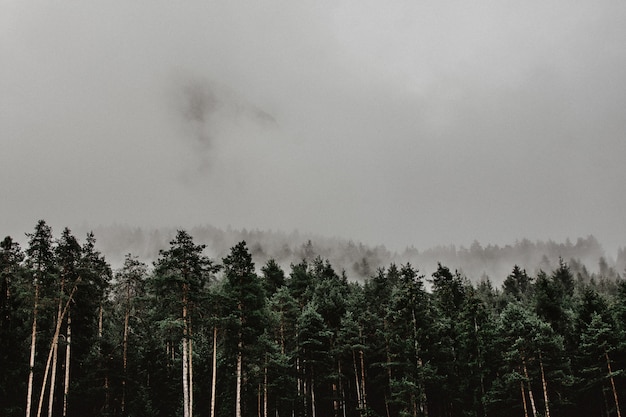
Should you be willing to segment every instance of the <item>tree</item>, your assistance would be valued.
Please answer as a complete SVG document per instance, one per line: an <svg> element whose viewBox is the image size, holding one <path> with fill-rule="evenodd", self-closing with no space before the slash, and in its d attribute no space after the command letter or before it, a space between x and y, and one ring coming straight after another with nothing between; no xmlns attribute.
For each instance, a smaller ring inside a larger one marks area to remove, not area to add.
<svg viewBox="0 0 626 417"><path fill-rule="evenodd" d="M171 309L180 312L167 318L175 317L182 330L182 365L183 417L193 417L193 389L192 320L194 303L202 296L206 289L210 277L217 269L211 260L202 254L206 245L196 245L192 238L186 231L178 230L175 239L170 242L170 250L160 250L159 259L155 262L154 279L154 284L158 299L162 301Z"/></svg>
<svg viewBox="0 0 626 417"><path fill-rule="evenodd" d="M504 295L509 297L514 300L520 301L524 301L528 300L532 289L532 278L527 275L526 270L522 270L518 265L515 265L511 274L507 276L502 286Z"/></svg>
<svg viewBox="0 0 626 417"><path fill-rule="evenodd" d="M614 413L619 417L621 417L620 402L616 381L616 376L623 374L624 369L616 369L615 362L612 357L618 352L624 336L613 323L610 316L604 316L599 312L594 311L582 331L580 341L579 350L581 358L580 362L584 384L582 388L583 395L590 400L585 406L595 405L595 409L588 411L600 413L606 402L606 397L603 402L599 400L604 396L605 388L611 392L612 405L606 413ZM589 391L601 392L602 396L598 395L594 396L585 395Z"/></svg>
<svg viewBox="0 0 626 417"><path fill-rule="evenodd" d="M264 332L266 325L265 297L261 282L255 271L255 267L244 240L231 248L230 254L223 259L225 277L224 290L233 318L231 332L231 346L235 344L234 349L236 361L235 404L235 417L241 417L245 410L244 398L247 386L244 386L244 374L247 366L249 371L253 365L258 365L259 358L254 349L260 337Z"/></svg>
<svg viewBox="0 0 626 417"><path fill-rule="evenodd" d="M25 385L20 384L21 376L21 365L27 360L23 356L23 349L18 348L22 343L22 338L28 330L26 318L23 313L23 297L24 271L21 265L24 255L20 245L7 235L0 243L0 414L5 415L17 414L15 398L22 398L21 392Z"/></svg>
<svg viewBox="0 0 626 417"><path fill-rule="evenodd" d="M29 371L26 404L26 417L31 417L34 375L37 335L38 316L40 308L40 299L42 290L47 290L51 284L54 271L54 257L52 235L52 229L48 226L44 220L40 220L35 227L35 231L31 234L26 234L29 238L29 245L26 251L26 264L30 271L32 277L33 295L32 324L30 348Z"/></svg>
<svg viewBox="0 0 626 417"><path fill-rule="evenodd" d="M270 259L261 269L262 273L262 279L263 287L268 298L275 294L277 290L286 284L285 274L282 269L274 259Z"/></svg>
<svg viewBox="0 0 626 417"><path fill-rule="evenodd" d="M144 281L147 275L147 265L131 255L127 254L122 268L115 274L116 280L115 297L118 303L123 306L122 366L122 385L121 402L120 407L122 415L126 415L126 400L128 380L128 354L130 327L130 319L136 304L136 300L143 292L143 287Z"/></svg>

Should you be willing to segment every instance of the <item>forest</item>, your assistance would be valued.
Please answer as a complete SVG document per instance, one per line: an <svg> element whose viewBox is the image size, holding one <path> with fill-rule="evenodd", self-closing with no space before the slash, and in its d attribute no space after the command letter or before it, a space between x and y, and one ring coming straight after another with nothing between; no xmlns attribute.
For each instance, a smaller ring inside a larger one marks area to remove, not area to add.
<svg viewBox="0 0 626 417"><path fill-rule="evenodd" d="M366 263L355 280L345 267L338 268L327 256L305 252L288 266L276 259L261 256L243 240L233 244L227 252L213 259L206 254L206 247L185 230L178 230L153 261L129 253L114 268L99 249L94 232L79 240L67 227L57 236L44 220L39 220L23 245L9 236L0 242L0 416L120 416L397 417L517 416L521 417L590 416L622 417L626 395L626 279L601 259L599 272L589 272L582 261L562 253L533 272L512 263L504 276L472 279L442 258L428 275L409 262Z"/></svg>

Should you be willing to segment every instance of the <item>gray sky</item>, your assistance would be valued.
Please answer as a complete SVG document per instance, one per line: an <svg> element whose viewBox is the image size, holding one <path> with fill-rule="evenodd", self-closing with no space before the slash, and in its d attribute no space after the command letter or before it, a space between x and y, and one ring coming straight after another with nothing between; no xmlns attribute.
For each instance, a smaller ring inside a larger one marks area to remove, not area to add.
<svg viewBox="0 0 626 417"><path fill-rule="evenodd" d="M626 3L619 1L269 1L153 1L60 2L0 0L0 235L24 236L41 217L54 226L122 224L187 227L202 224L290 231L294 229L401 249L408 244L422 249L438 244L511 243L520 238L561 240L594 234L609 252L626 244L626 24Z"/></svg>

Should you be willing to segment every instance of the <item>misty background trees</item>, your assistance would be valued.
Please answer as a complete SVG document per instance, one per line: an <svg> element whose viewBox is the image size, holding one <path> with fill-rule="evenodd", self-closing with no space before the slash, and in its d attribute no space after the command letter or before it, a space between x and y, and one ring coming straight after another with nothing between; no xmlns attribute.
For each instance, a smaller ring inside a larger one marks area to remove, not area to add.
<svg viewBox="0 0 626 417"><path fill-rule="evenodd" d="M247 232L198 233L183 231L148 234L135 229L112 255L132 247L113 267L93 232L79 239L66 227L57 237L44 220L38 222L23 248L10 236L0 242L0 415L13 416L265 416L511 416L588 415L621 416L626 398L626 284L620 264L625 254L621 249L617 260L607 259L593 237L563 244L522 241L507 247L438 248L430 251L393 254L382 247L374 248L334 239L328 247L308 238L297 248L284 235ZM489 264L499 269L508 262L508 270L502 275L489 275ZM426 272L405 257L412 257L434 267Z"/></svg>

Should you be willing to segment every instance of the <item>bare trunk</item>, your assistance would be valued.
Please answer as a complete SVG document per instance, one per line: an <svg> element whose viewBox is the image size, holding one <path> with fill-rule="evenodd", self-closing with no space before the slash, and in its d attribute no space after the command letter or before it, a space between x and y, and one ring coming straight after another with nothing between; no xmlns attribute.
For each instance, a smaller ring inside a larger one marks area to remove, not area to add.
<svg viewBox="0 0 626 417"><path fill-rule="evenodd" d="M527 369L526 362L524 358L522 358L523 368L524 374L527 381L528 390L530 403L531 403L531 408L533 415L533 417L537 417L537 412L534 400L534 398L530 383L529 375Z"/></svg>
<svg viewBox="0 0 626 417"><path fill-rule="evenodd" d="M339 392L341 400L341 404L342 414L343 417L346 417L346 402L345 389L343 384L343 380L341 377L342 373L341 362L340 360L338 363L338 371L340 376L339 381Z"/></svg>
<svg viewBox="0 0 626 417"><path fill-rule="evenodd" d="M605 356L607 363L608 374L610 379L615 405L616 407L617 417L621 417L621 413L618 398L618 396L612 371L610 359L608 353L605 348L604 354L605 352Z"/></svg>
<svg viewBox="0 0 626 417"><path fill-rule="evenodd" d="M308 397L309 393L306 376L305 376L302 381L303 387L302 393L303 393L302 397L303 399L304 415L308 417L310 415L309 413L309 409L308 405L309 405Z"/></svg>
<svg viewBox="0 0 626 417"><path fill-rule="evenodd" d="M357 404L360 411L360 414L363 415L362 399L360 382L359 373L357 366L356 355L355 351L353 349L352 354L353 352L353 363L355 378L355 385L357 397Z"/></svg>
<svg viewBox="0 0 626 417"><path fill-rule="evenodd" d="M193 417L193 343L192 326L191 317L189 317L189 337L188 344L189 376L189 416Z"/></svg>
<svg viewBox="0 0 626 417"><path fill-rule="evenodd" d="M48 417L52 417L54 401L55 397L54 397L56 386L56 379L58 359L58 340L53 345L53 352L51 373L48 404ZM63 300L65 279L63 278L61 279L57 312L56 325L59 326L62 321ZM42 389L46 389L43 386Z"/></svg>
<svg viewBox="0 0 626 417"><path fill-rule="evenodd" d="M243 346L242 340L242 336L243 335L239 334L238 349L237 353L236 376L236 417L242 417L241 410L241 399L242 377L242 356L243 356L242 352Z"/></svg>
<svg viewBox="0 0 626 417"><path fill-rule="evenodd" d="M266 357L266 363L264 369L263 395L263 417L268 417L268 373L267 358L267 354Z"/></svg>
<svg viewBox="0 0 626 417"><path fill-rule="evenodd" d="M67 313L69 306L73 296L77 289L78 282L80 282L80 278L78 278L70 294L61 314L61 320L58 320L56 325L55 332L53 336L48 356L44 373L44 377L42 383L42 388L40 393L40 397L38 406L37 417L41 417L41 414L47 380L50 369L53 354L54 350L54 346L58 341L61 326L61 322L63 318Z"/></svg>
<svg viewBox="0 0 626 417"><path fill-rule="evenodd" d="M212 375L211 398L211 412L210 416L215 417L215 412L216 390L217 368L217 325L214 325L213 334L213 346L212 369Z"/></svg>
<svg viewBox="0 0 626 417"><path fill-rule="evenodd" d="M541 352L539 352L539 362L542 381L542 385L544 397L545 405L545 417L550 417L550 413L549 406L548 396L547 381L545 377L543 362Z"/></svg>
<svg viewBox="0 0 626 417"><path fill-rule="evenodd" d="M313 377L311 380L311 388L310 386L311 394L311 403L312 417L316 417L316 410L315 391L315 385Z"/></svg>
<svg viewBox="0 0 626 417"><path fill-rule="evenodd" d="M528 413L526 397L523 381L520 381L520 387L523 404L524 413L524 417L528 417Z"/></svg>
<svg viewBox="0 0 626 417"><path fill-rule="evenodd" d="M188 334L187 311L187 290L186 285L184 285L183 292L183 304L182 309L183 327L182 350L182 378L183 400L183 417L190 417L189 412L189 394L188 365L189 367L188 358Z"/></svg>
<svg viewBox="0 0 626 417"><path fill-rule="evenodd" d="M63 417L67 417L68 400L70 377L70 373L71 341L71 312L68 311L67 322L66 342L65 369L64 389L63 402Z"/></svg>
<svg viewBox="0 0 626 417"><path fill-rule="evenodd" d="M32 399L32 394L34 371L34 367L36 348L37 317L39 297L39 284L35 282L35 293L33 311L33 321L31 333L30 360L29 358L29 371L26 408L26 417L30 417L31 413Z"/></svg>
<svg viewBox="0 0 626 417"><path fill-rule="evenodd" d="M367 402L366 381L365 374L364 357L364 353L362 349L360 349L359 352L360 361L361 373L361 385L362 397L361 395L362 401L362 407L366 412L367 410Z"/></svg>
<svg viewBox="0 0 626 417"><path fill-rule="evenodd" d="M48 403L48 417L52 417L54 401L55 397L56 379L57 368L58 358L58 342L54 344L53 351L52 365L50 383Z"/></svg>

